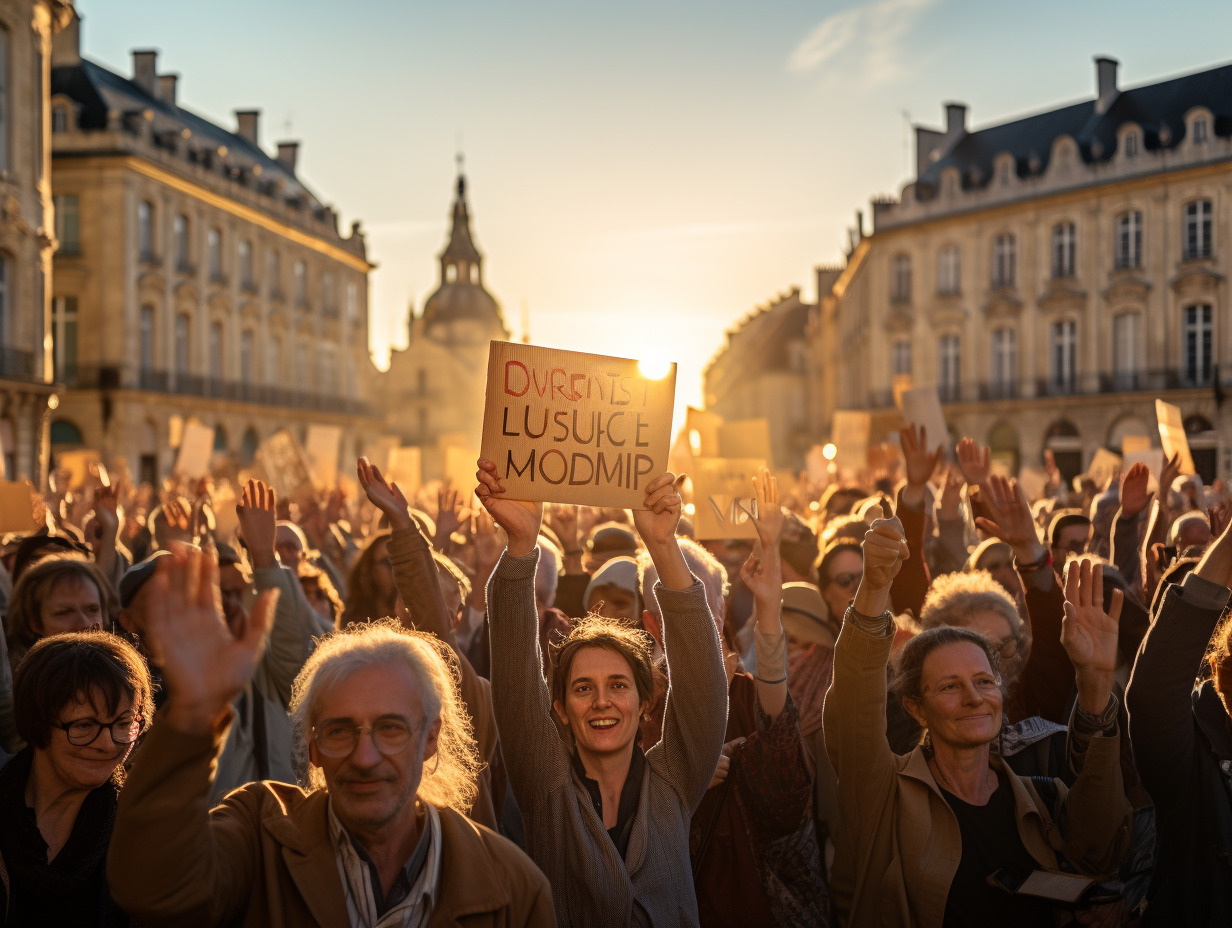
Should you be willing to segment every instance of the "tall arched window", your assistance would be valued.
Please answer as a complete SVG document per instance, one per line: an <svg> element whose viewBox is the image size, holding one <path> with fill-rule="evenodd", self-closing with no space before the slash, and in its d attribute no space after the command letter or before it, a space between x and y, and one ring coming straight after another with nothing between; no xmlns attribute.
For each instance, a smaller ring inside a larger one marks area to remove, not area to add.
<svg viewBox="0 0 1232 928"><path fill-rule="evenodd" d="M1119 214L1116 219L1115 234L1115 265L1116 269L1140 268L1142 263L1142 213L1136 209Z"/></svg>
<svg viewBox="0 0 1232 928"><path fill-rule="evenodd" d="M143 260L152 260L154 256L153 243L154 239L153 230L153 205L148 201L143 200L138 205L138 237L139 257Z"/></svg>
<svg viewBox="0 0 1232 928"><path fill-rule="evenodd" d="M911 258L905 254L900 254L893 257L892 264L891 299L895 302L909 302L911 298Z"/></svg>
<svg viewBox="0 0 1232 928"><path fill-rule="evenodd" d="M957 295L960 291L960 253L957 245L944 246L938 254L937 275L937 292L939 296L948 296Z"/></svg>
<svg viewBox="0 0 1232 928"><path fill-rule="evenodd" d="M1182 315L1182 360L1184 381L1192 385L1204 385L1210 383L1213 359L1213 329L1212 308L1210 304L1198 304L1184 308Z"/></svg>
<svg viewBox="0 0 1232 928"><path fill-rule="evenodd" d="M1212 204L1210 200L1203 199L1188 203L1185 208L1183 236L1184 248L1183 256L1185 260L1210 257L1212 241Z"/></svg>
<svg viewBox="0 0 1232 928"><path fill-rule="evenodd" d="M1017 380L1017 347L1016 330L1007 326L994 329L991 337L990 382L991 391L994 398L1010 398L1016 396Z"/></svg>
<svg viewBox="0 0 1232 928"><path fill-rule="evenodd" d="M1067 278L1075 276L1076 258L1076 231L1073 222L1063 222L1055 225L1052 230L1051 260L1051 277L1056 278Z"/></svg>
<svg viewBox="0 0 1232 928"><path fill-rule="evenodd" d="M1015 286L1016 276L1016 240L1014 234L1004 233L996 236L993 243L992 282L993 288L1006 288Z"/></svg>

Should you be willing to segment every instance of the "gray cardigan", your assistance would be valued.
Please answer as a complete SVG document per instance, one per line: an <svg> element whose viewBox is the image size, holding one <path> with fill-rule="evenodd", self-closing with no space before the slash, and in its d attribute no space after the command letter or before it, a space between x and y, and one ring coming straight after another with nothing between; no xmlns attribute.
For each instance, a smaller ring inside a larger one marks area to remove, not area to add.
<svg viewBox="0 0 1232 928"><path fill-rule="evenodd" d="M528 853L550 881L560 927L698 926L689 852L690 817L704 795L716 768L726 729L727 681L715 627L700 580L684 591L671 591L656 583L654 593L661 608L670 682L664 714L662 740L646 751L646 766L626 857L622 861L571 762L570 747L562 739L552 719L549 693L542 672L533 586L538 550L520 558L503 555L486 587L492 658L492 694L508 775L524 819Z"/></svg>

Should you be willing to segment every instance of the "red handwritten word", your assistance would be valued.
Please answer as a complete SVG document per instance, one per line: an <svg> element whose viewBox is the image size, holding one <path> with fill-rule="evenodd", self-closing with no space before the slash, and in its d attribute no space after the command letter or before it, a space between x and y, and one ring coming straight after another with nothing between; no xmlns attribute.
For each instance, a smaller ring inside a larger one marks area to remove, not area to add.
<svg viewBox="0 0 1232 928"><path fill-rule="evenodd" d="M641 378L610 372L597 376L555 368L547 370L529 369L522 361L506 360L504 370L504 394L521 398L533 389L540 398L551 401L557 398L572 402L597 398L612 405L623 406L631 404L635 398L635 392L640 385L641 405L646 406L649 382Z"/></svg>

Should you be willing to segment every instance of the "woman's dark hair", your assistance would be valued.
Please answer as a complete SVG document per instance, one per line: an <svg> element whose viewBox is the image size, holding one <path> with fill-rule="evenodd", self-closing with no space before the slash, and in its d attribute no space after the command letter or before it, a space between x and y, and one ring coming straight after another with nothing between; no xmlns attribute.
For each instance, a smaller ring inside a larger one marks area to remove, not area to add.
<svg viewBox="0 0 1232 928"><path fill-rule="evenodd" d="M26 570L13 589L6 621L6 637L10 652L20 656L40 638L39 626L43 601L57 585L66 581L89 582L98 589L103 621L116 612L116 598L111 585L92 562L73 555L57 555L40 561Z"/></svg>
<svg viewBox="0 0 1232 928"><path fill-rule="evenodd" d="M331 617L333 624L337 627L343 614L344 605L331 579L327 573L307 560L301 559L297 566L297 575L301 583L315 583L317 589L326 599L330 603Z"/></svg>
<svg viewBox="0 0 1232 928"><path fill-rule="evenodd" d="M137 651L123 639L106 631L91 630L55 635L38 640L25 655L14 674L14 715L17 730L22 739L35 748L46 748L65 706L78 698L92 702L101 697L102 704L95 707L97 711L108 716L117 715L125 699L130 702L133 713L140 718L142 732L148 728L154 713L150 674L146 663Z"/></svg>
<svg viewBox="0 0 1232 928"><path fill-rule="evenodd" d="M819 588L824 590L831 580L830 570L834 560L839 554L849 551L863 557L862 546L856 542L848 540L840 540L829 544L818 557L816 563L817 579Z"/></svg>
<svg viewBox="0 0 1232 928"><path fill-rule="evenodd" d="M592 615L579 621L562 641L549 647L553 665L550 688L553 702L565 703L572 663L581 650L588 647L601 647L620 655L629 664L640 702L653 704L655 696L652 664L653 640L647 632L620 622Z"/></svg>

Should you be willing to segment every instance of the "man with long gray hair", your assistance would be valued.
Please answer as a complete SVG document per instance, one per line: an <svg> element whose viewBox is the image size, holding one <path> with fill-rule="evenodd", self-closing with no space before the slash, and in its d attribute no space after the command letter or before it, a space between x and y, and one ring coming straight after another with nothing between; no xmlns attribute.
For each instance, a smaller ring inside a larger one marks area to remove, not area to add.
<svg viewBox="0 0 1232 928"><path fill-rule="evenodd" d="M475 794L479 759L446 650L436 638L388 623L363 624L323 640L297 678L290 712L298 741L311 765L310 790L267 780L236 789L211 811L207 806L213 765L232 718L231 701L254 671L275 608L276 594L264 594L252 611L248 626L234 634L223 621L213 596L217 566L198 550L180 550L162 559L152 582L161 609L148 609L141 632L162 672L168 696L135 763L118 807L108 865L114 899L137 921L153 926L190 924L367 926L371 928L466 925L555 926L551 892L545 878L515 845L463 816Z"/></svg>

